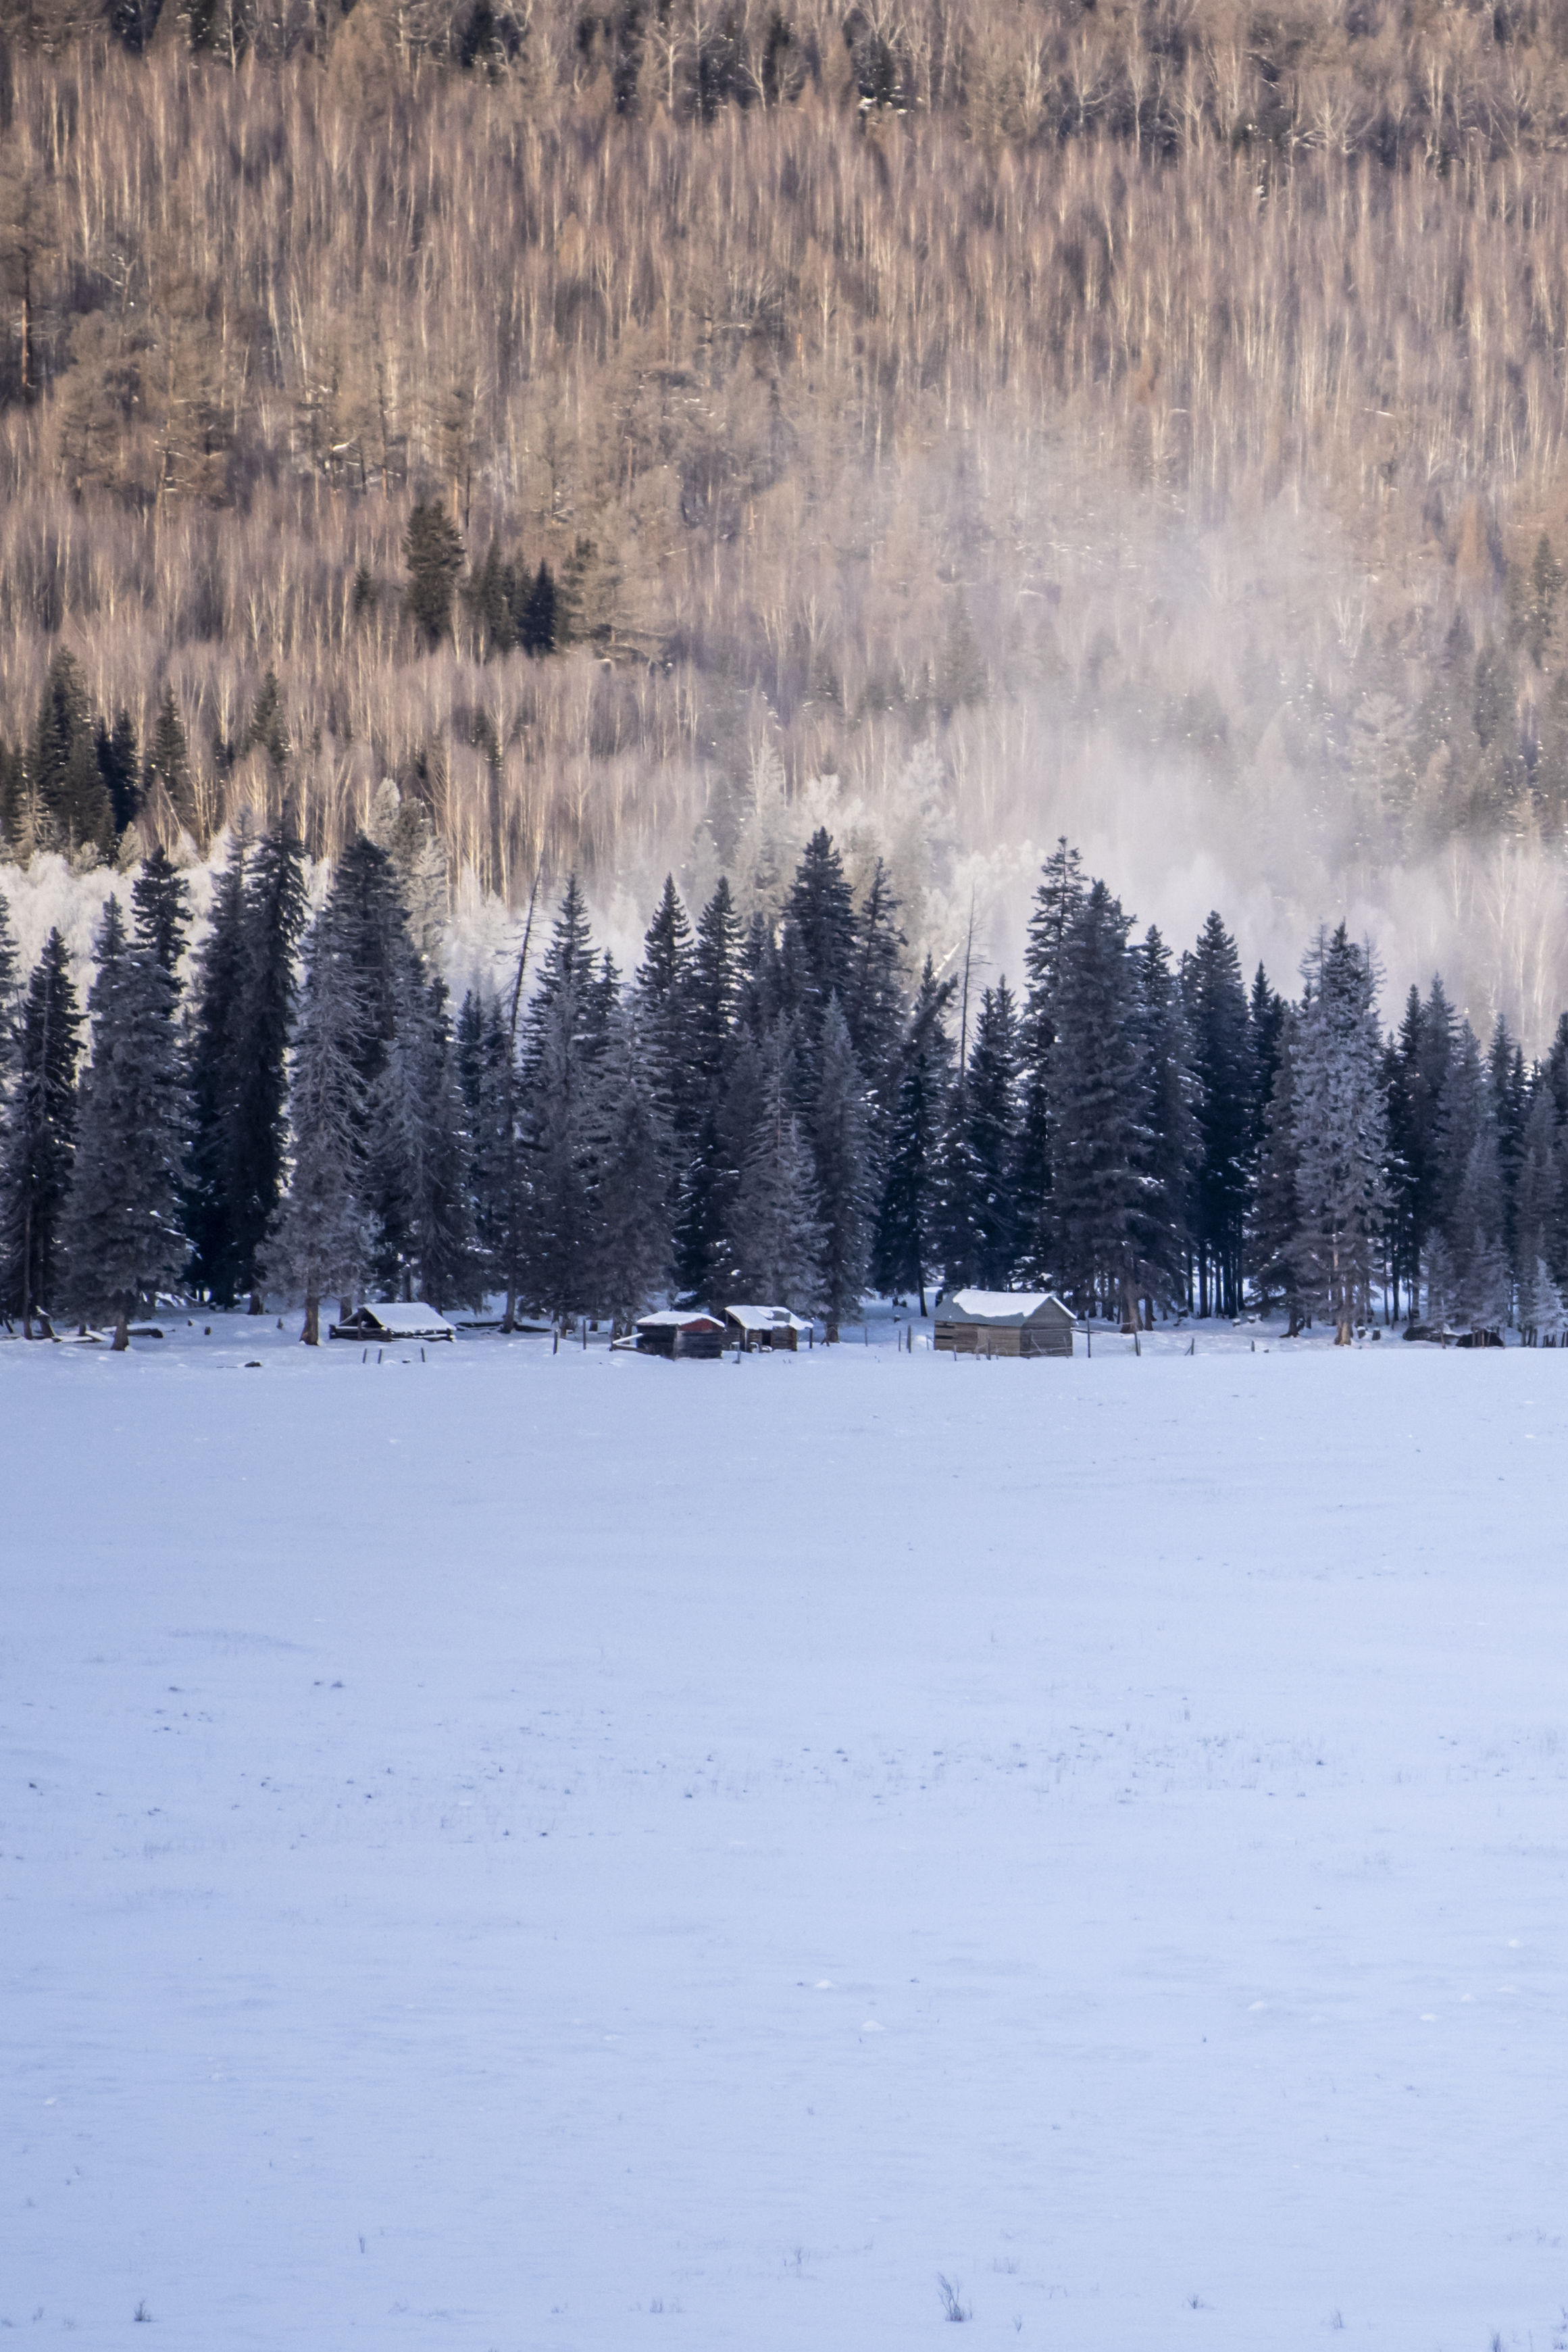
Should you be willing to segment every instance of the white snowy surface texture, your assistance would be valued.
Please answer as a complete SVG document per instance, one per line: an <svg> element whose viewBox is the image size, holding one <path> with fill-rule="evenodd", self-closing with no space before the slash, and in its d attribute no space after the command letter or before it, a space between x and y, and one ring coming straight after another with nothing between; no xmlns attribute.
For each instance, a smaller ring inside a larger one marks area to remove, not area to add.
<svg viewBox="0 0 1568 2352"><path fill-rule="evenodd" d="M1568 1355L1199 1342L996 1364L876 1347L678 1364L485 1334L378 1360L231 1318L131 1351L0 1344L4 1685L0 1896L0 2323L28 2336L204 2352L348 2347L859 2352L1019 2343L1074 2352L1287 2352L1338 2333L1390 2352L1550 2352L1568 2298L1563 1483Z"/></svg>

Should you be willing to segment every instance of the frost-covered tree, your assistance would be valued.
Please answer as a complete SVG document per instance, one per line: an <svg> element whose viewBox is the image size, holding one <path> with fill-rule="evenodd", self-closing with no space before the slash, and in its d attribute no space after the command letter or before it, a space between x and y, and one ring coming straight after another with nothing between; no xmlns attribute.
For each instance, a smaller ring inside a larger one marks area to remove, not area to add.
<svg viewBox="0 0 1568 2352"><path fill-rule="evenodd" d="M1337 1344L1350 1345L1356 1319L1366 1317L1384 1209L1384 1174L1386 1159L1386 1111L1381 1078L1382 1043L1375 1013L1376 980L1370 953L1352 941L1343 922L1332 935L1321 932L1302 968L1306 986L1294 1044L1292 1103L1299 1226L1291 1246L1291 1263L1310 1312L1334 1323Z"/></svg>
<svg viewBox="0 0 1568 2352"><path fill-rule="evenodd" d="M1137 1024L1144 1129L1139 1162L1143 1186L1133 1222L1138 1257L1137 1285L1151 1319L1155 1307L1173 1305L1189 1293L1191 1174L1197 1147L1193 1113L1190 1036L1184 1001L1161 936L1153 926L1133 953L1137 995ZM1244 1222L1236 1237L1233 1288L1227 1290L1228 1259L1216 1258L1220 1270L1219 1311L1239 1311ZM1243 1213L1251 1192L1246 1122L1251 1106L1244 1096L1238 1149L1242 1157L1241 1202ZM1218 1130L1218 1120L1210 1128L1211 1143Z"/></svg>
<svg viewBox="0 0 1568 2352"><path fill-rule="evenodd" d="M113 1316L117 1352L127 1348L131 1312L179 1281L189 1252L180 1211L188 1113L175 1025L175 982L153 947L128 943L117 901L109 899L95 945L97 971L88 1003L91 1030L90 1062L83 1081L74 1178L63 1232L69 1297L83 1316Z"/></svg>
<svg viewBox="0 0 1568 2352"><path fill-rule="evenodd" d="M372 1264L377 1283L391 1297L417 1295L440 1308L455 1301L472 1301L476 1292L467 1184L468 1144L444 984L439 977L428 982L410 960L405 997L384 1067L373 1088L370 1107L366 1183L373 1215Z"/></svg>
<svg viewBox="0 0 1568 2352"><path fill-rule="evenodd" d="M287 1190L277 1213L263 1260L266 1278L304 1298L303 1342L319 1345L320 1301L334 1293L349 1298L362 1278L370 1250L370 1232L360 1192L369 1090L360 1067L364 1020L361 981L340 915L329 900L305 943L306 970L289 1066L288 1113L293 1151Z"/></svg>
<svg viewBox="0 0 1568 2352"><path fill-rule="evenodd" d="M593 1284L595 1155L594 1077L603 1048L614 992L612 979L596 968L585 902L574 875L569 880L540 967L539 983L529 1007L524 1037L522 1130L529 1199L525 1280L529 1297L559 1321L590 1305Z"/></svg>
<svg viewBox="0 0 1568 2352"><path fill-rule="evenodd" d="M1064 946L1069 928L1087 894L1080 854L1062 836L1044 866L1028 927L1024 961L1026 990L1020 1030L1020 1128L1016 1179L1019 1229L1020 1270L1031 1280L1046 1282L1057 1277L1050 1204L1054 1179L1055 1146L1049 1087L1051 1059L1057 1037L1059 999Z"/></svg>
<svg viewBox="0 0 1568 2352"><path fill-rule="evenodd" d="M841 1323L857 1313L868 1277L872 1226L872 1175L869 1152L870 1110L866 1087L843 1011L835 994L829 1000L819 1040L817 1083L811 1119L816 1180L816 1214L821 1237L819 1249L820 1293L829 1342L838 1341Z"/></svg>
<svg viewBox="0 0 1568 2352"><path fill-rule="evenodd" d="M749 1139L736 1194L730 1244L734 1285L742 1299L786 1306L801 1315L815 1315L822 1302L821 1260L822 1235L816 1213L816 1183L810 1146L796 1106L799 1071L792 1024L783 1017L774 1022L760 1049L760 1113Z"/></svg>
<svg viewBox="0 0 1568 2352"><path fill-rule="evenodd" d="M1249 1009L1237 948L1218 912L1211 912L1195 947L1181 961L1181 989L1190 1042L1195 1161L1192 1183L1193 1239L1197 1252L1197 1312L1236 1316L1240 1307L1245 1222L1251 1189L1252 1044Z"/></svg>
<svg viewBox="0 0 1568 2352"><path fill-rule="evenodd" d="M1295 1123L1294 1076L1299 1021L1295 1008L1287 1005L1276 1041L1271 1084L1263 1120L1257 1187L1248 1237L1249 1262L1257 1302L1265 1313L1284 1308L1291 1338L1301 1330L1306 1312L1295 1251L1301 1223L1298 1194L1299 1158Z"/></svg>
<svg viewBox="0 0 1568 2352"><path fill-rule="evenodd" d="M1047 1100L1052 1147L1051 1219L1052 1255L1061 1281L1081 1312L1120 1306L1124 1321L1130 1322L1137 1292L1148 1109L1144 1076L1136 967L1128 949L1129 919L1103 881L1095 881L1075 908L1062 938L1054 998L1054 1038L1048 1068Z"/></svg>
<svg viewBox="0 0 1568 2352"><path fill-rule="evenodd" d="M740 927L727 880L722 877L697 922L691 960L689 1007L689 1047L693 1097L689 1135L675 1139L680 1160L676 1176L674 1277L678 1294L686 1300L709 1300L724 1284L726 1243L749 1121L737 1127L727 1115L737 1044L736 1021L741 982Z"/></svg>
<svg viewBox="0 0 1568 2352"><path fill-rule="evenodd" d="M32 1339L34 1318L56 1305L62 1266L61 1227L71 1184L77 1121L77 1074L81 1021L65 945L57 929L52 929L26 987L17 1017L15 1070L0 1154L0 1311L21 1318L25 1337Z"/></svg>
<svg viewBox="0 0 1568 2352"><path fill-rule="evenodd" d="M1562 1171L1558 1157L1554 1105L1551 1088L1538 1073L1526 1122L1516 1193L1517 1318L1521 1333L1531 1342L1542 1329L1555 1334L1563 1321L1563 1300L1551 1269L1562 1213Z"/></svg>
<svg viewBox="0 0 1568 2352"><path fill-rule="evenodd" d="M943 1019L955 986L951 980L937 982L929 956L910 1014L901 1055L899 1079L888 1136L887 1159L873 1243L873 1278L882 1291L916 1294L924 1317L927 1282L936 1264L939 1201L940 1150L951 1071L952 1045Z"/></svg>
<svg viewBox="0 0 1568 2352"><path fill-rule="evenodd" d="M143 860L132 888L133 923L137 944L151 952L171 976L175 978L189 927L190 887L171 862L161 845Z"/></svg>
<svg viewBox="0 0 1568 2352"><path fill-rule="evenodd" d="M617 1007L594 1075L590 1122L595 1174L592 1300L617 1333L626 1331L668 1282L672 1244L668 1171L670 1137L656 1070L643 1052L635 1003Z"/></svg>

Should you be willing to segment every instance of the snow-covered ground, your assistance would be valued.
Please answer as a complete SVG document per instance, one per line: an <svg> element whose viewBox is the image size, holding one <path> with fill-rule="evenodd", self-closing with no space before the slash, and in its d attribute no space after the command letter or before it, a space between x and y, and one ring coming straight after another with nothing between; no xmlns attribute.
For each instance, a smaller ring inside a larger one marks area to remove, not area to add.
<svg viewBox="0 0 1568 2352"><path fill-rule="evenodd" d="M1389 2352L1553 2347L1568 2293L1568 1777L1563 1486L1568 1353L1451 1353L1168 1336L1138 1359L1098 1338L1092 1361L978 1364L876 1346L708 1366L467 1334L455 1349L302 1351L288 1332L231 1318L131 1352L0 1344L4 1689L0 1891L0 2324L205 2352L368 2346L888 2352L947 2341L1092 2352L1285 2352L1338 2331ZM950 2340L937 2276L973 2318Z"/></svg>

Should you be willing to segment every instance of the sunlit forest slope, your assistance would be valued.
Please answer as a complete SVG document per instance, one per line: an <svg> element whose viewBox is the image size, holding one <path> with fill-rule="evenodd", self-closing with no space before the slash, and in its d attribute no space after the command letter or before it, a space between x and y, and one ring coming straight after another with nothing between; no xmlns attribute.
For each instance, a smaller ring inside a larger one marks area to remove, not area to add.
<svg viewBox="0 0 1568 2352"><path fill-rule="evenodd" d="M782 846L825 815L855 856L888 850L915 935L949 944L972 899L1011 921L1044 843L1068 828L1178 933L1218 897L1260 947L1344 911L1378 928L1396 978L1440 956L1482 1016L1500 1004L1530 1036L1568 982L1561 871L1567 803L1568 9L1559 5L1260 6L1214 0L874 0L868 5L359 0L350 12L281 0L40 0L0 15L0 814L10 856L54 847L84 863L292 803L313 851L334 854L389 775L427 806L455 887L525 898L538 864L644 903L655 867L766 895L788 867Z"/></svg>

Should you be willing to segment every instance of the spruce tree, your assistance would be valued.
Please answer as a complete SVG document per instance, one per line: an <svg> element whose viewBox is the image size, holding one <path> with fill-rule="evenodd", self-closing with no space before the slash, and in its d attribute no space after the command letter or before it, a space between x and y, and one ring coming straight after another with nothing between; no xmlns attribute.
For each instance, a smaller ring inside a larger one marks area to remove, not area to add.
<svg viewBox="0 0 1568 2352"><path fill-rule="evenodd" d="M175 870L160 845L142 862L138 877L132 886L133 922L138 945L152 953L178 987L177 968L184 948L189 920L190 890L183 877Z"/></svg>
<svg viewBox="0 0 1568 2352"><path fill-rule="evenodd" d="M955 989L951 979L938 982L928 955L904 1040L873 1252L873 1280L883 1292L917 1295L922 1317L925 1316L927 1281L936 1261L936 1234L939 1213L939 1156L951 1072L952 1047L943 1018Z"/></svg>
<svg viewBox="0 0 1568 2352"><path fill-rule="evenodd" d="M841 857L825 828L819 828L806 845L785 903L779 945L781 964L787 974L785 1009L798 1017L798 1045L809 1071L815 1076L819 1045L829 1003L836 997L841 1008L850 1003L856 965L855 913Z"/></svg>
<svg viewBox="0 0 1568 2352"><path fill-rule="evenodd" d="M57 1304L62 1269L61 1228L73 1171L77 1115L77 1073L81 1020L63 939L52 929L26 990L17 1020L15 1072L0 1157L0 1310L22 1319L24 1336L32 1339L34 1318Z"/></svg>
<svg viewBox="0 0 1568 2352"><path fill-rule="evenodd" d="M214 879L208 932L196 952L188 1054L191 1135L183 1214L192 1251L191 1276L197 1289L222 1306L233 1305L239 1278L235 1172L238 1097L242 1080L243 1004L249 961L247 866L252 846L243 826L233 835L225 865Z"/></svg>
<svg viewBox="0 0 1568 2352"><path fill-rule="evenodd" d="M1192 1047L1186 1006L1161 936L1154 927L1133 952L1137 999L1141 1096L1145 1109L1145 1131L1139 1162L1143 1186L1134 1222L1145 1315L1151 1326L1155 1307L1174 1306L1190 1295L1192 1171L1201 1148L1193 1111ZM1251 1202L1249 1052L1244 1068L1239 1150L1245 1156L1246 1182L1241 1189L1235 1241L1234 1285L1220 1312L1240 1313L1246 1210Z"/></svg>
<svg viewBox="0 0 1568 2352"><path fill-rule="evenodd" d="M792 1023L781 1017L774 1022L758 1051L760 1099L735 1193L730 1247L734 1288L743 1301L784 1306L801 1315L815 1315L821 1304L821 1251L823 1237L815 1213L815 1177L810 1147L798 1107L801 1071Z"/></svg>
<svg viewBox="0 0 1568 2352"><path fill-rule="evenodd" d="M901 1046L906 1009L903 976L905 939L898 925L899 905L880 856L856 919L852 979L843 1004L852 1044L869 1090L870 1130L868 1143L874 1175L880 1172L898 1080Z"/></svg>
<svg viewBox="0 0 1568 2352"><path fill-rule="evenodd" d="M1542 1329L1555 1334L1563 1321L1563 1301L1551 1268L1559 1253L1563 1210L1561 1171L1557 1157L1553 1103L1549 1087L1538 1081L1532 1095L1525 1128L1516 1193L1516 1271L1518 1323L1527 1342L1533 1345Z"/></svg>
<svg viewBox="0 0 1568 2352"><path fill-rule="evenodd" d="M617 1008L594 1074L589 1119L591 1150L596 1171L591 1292L597 1310L609 1318L614 1334L627 1332L668 1281L672 1246L669 1131L653 1061L644 1051L639 1026L639 1005L634 1002Z"/></svg>
<svg viewBox="0 0 1568 2352"><path fill-rule="evenodd" d="M0 1136L4 1135L5 1117L16 1068L19 1040L20 1004L18 999L19 969L16 946L5 897L0 892Z"/></svg>
<svg viewBox="0 0 1568 2352"><path fill-rule="evenodd" d="M370 1104L366 1189L374 1218L373 1269L383 1294L407 1298L416 1294L440 1309L455 1301L469 1303L476 1293L467 1191L468 1143L443 980L427 981L411 961L398 1026Z"/></svg>
<svg viewBox="0 0 1568 2352"><path fill-rule="evenodd" d="M1134 1311L1141 1254L1139 1224L1147 1118L1135 967L1128 948L1129 919L1103 882L1095 881L1071 915L1061 942L1053 1010L1054 1037L1048 1066L1047 1104L1053 1150L1051 1230L1052 1255L1074 1306L1082 1313L1119 1307L1124 1323Z"/></svg>
<svg viewBox="0 0 1568 2352"><path fill-rule="evenodd" d="M178 824L193 835L197 829L197 814L187 740L172 684L166 681L148 749L142 781L142 803L150 801L160 786L165 793Z"/></svg>
<svg viewBox="0 0 1568 2352"><path fill-rule="evenodd" d="M1294 1076L1299 1024L1295 1008L1287 1006L1276 1034L1272 1081L1264 1115L1258 1181L1249 1234L1249 1254L1257 1303L1266 1315L1282 1307L1287 1316L1289 1337L1298 1336L1306 1316L1303 1285L1295 1255L1301 1218L1298 1196L1299 1156L1295 1124Z"/></svg>
<svg viewBox="0 0 1568 2352"><path fill-rule="evenodd" d="M821 1304L829 1343L839 1340L841 1323L856 1314L868 1278L873 1205L869 1142L870 1116L865 1085L845 1016L836 996L830 998L820 1037L818 1078L811 1123L816 1172L816 1220L821 1236L818 1253Z"/></svg>
<svg viewBox="0 0 1568 2352"><path fill-rule="evenodd" d="M724 1280L724 1246L739 1166L739 1152L730 1147L733 1135L727 1115L740 987L740 929L727 877L722 877L697 923L692 952L688 1011L690 1094L688 1134L677 1137L674 1276L678 1296L688 1301L710 1300Z"/></svg>
<svg viewBox="0 0 1568 2352"><path fill-rule="evenodd" d="M140 751L135 724L123 706L117 711L111 730L99 725L95 740L99 776L110 799L112 825L116 834L122 834L134 820L140 806Z"/></svg>
<svg viewBox="0 0 1568 2352"><path fill-rule="evenodd" d="M287 1190L275 1218L265 1257L266 1277L304 1298L303 1343L319 1345L320 1301L336 1293L349 1304L367 1265L370 1239L360 1192L369 1091L361 1068L364 1016L362 987L342 908L329 899L305 942L305 972L289 1064L288 1118L293 1150Z"/></svg>
<svg viewBox="0 0 1568 2352"><path fill-rule="evenodd" d="M438 500L417 500L411 513L404 538L403 553L408 577L404 598L405 608L428 649L434 650L450 633L453 597L463 558L463 540Z"/></svg>
<svg viewBox="0 0 1568 2352"><path fill-rule="evenodd" d="M1019 1024L1014 1002L1004 975L996 987L983 992L965 1085L966 1126L975 1172L975 1276L981 1287L1001 1290L1010 1284L1018 1248L1017 1160L1020 1124L1019 1092Z"/></svg>
<svg viewBox="0 0 1568 2352"><path fill-rule="evenodd" d="M1020 1030L1021 1125L1016 1178L1019 1226L1020 1269L1030 1279L1049 1284L1055 1273L1050 1201L1054 1181L1054 1152L1050 1098L1050 1067L1057 1034L1058 1001L1065 940L1086 892L1080 853L1062 836L1043 867L1028 928L1025 959L1026 994Z"/></svg>
<svg viewBox="0 0 1568 2352"><path fill-rule="evenodd" d="M522 576L526 584L519 593L516 614L517 642L530 656L540 657L552 653L563 638L563 617L560 597L547 562L541 560L537 572L529 582L525 570Z"/></svg>
<svg viewBox="0 0 1568 2352"><path fill-rule="evenodd" d="M575 875L570 877L541 964L538 984L528 1012L523 1047L522 1133L527 1161L530 1212L526 1253L526 1281L530 1297L559 1323L590 1304L593 1273L595 1140L592 1114L594 1066L605 1040L605 1001L594 958L586 908Z"/></svg>
<svg viewBox="0 0 1568 2352"><path fill-rule="evenodd" d="M40 704L29 761L30 837L24 840L26 848L56 846L71 852L92 845L107 856L112 850L115 835L112 803L99 770L95 729L78 665L68 652L61 649L52 659Z"/></svg>
<svg viewBox="0 0 1568 2352"><path fill-rule="evenodd" d="M91 1027L90 1062L83 1081L76 1164L64 1234L69 1295L83 1316L114 1316L116 1352L127 1348L131 1312L179 1280L189 1251L181 1219L181 1192L187 1113L175 1026L176 992L173 979L152 947L128 943L117 901L109 899L95 945L98 967L88 1006Z"/></svg>
<svg viewBox="0 0 1568 2352"><path fill-rule="evenodd" d="M693 1113L698 1092L693 1064L692 1012L692 943L690 925L672 877L667 875L660 904L645 934L643 958L635 977L639 1050L673 1138L682 1150L690 1141Z"/></svg>
<svg viewBox="0 0 1568 2352"><path fill-rule="evenodd" d="M1252 1181L1253 1052L1249 1009L1236 946L1218 912L1211 912L1195 948L1182 961L1182 990L1191 1045L1196 1161L1193 1172L1193 1216L1197 1273L1197 1312L1234 1318L1240 1310L1244 1229Z"/></svg>
<svg viewBox="0 0 1568 2352"><path fill-rule="evenodd" d="M256 846L244 886L244 937L235 1031L236 1052L227 1155L232 1292L250 1291L252 1313L262 1311L257 1262L281 1196L287 1150L287 1054L298 993L297 959L308 916L303 850L286 812Z"/></svg>
<svg viewBox="0 0 1568 2352"><path fill-rule="evenodd" d="M1376 1240L1381 1232L1386 1158L1385 1106L1381 1079L1381 1041L1375 1016L1375 976L1369 955L1352 941L1343 922L1332 936L1322 931L1302 969L1307 984L1295 1045L1293 1105L1299 1225L1291 1253L1309 1310L1334 1322L1337 1344L1350 1345L1355 1321L1369 1315Z"/></svg>

